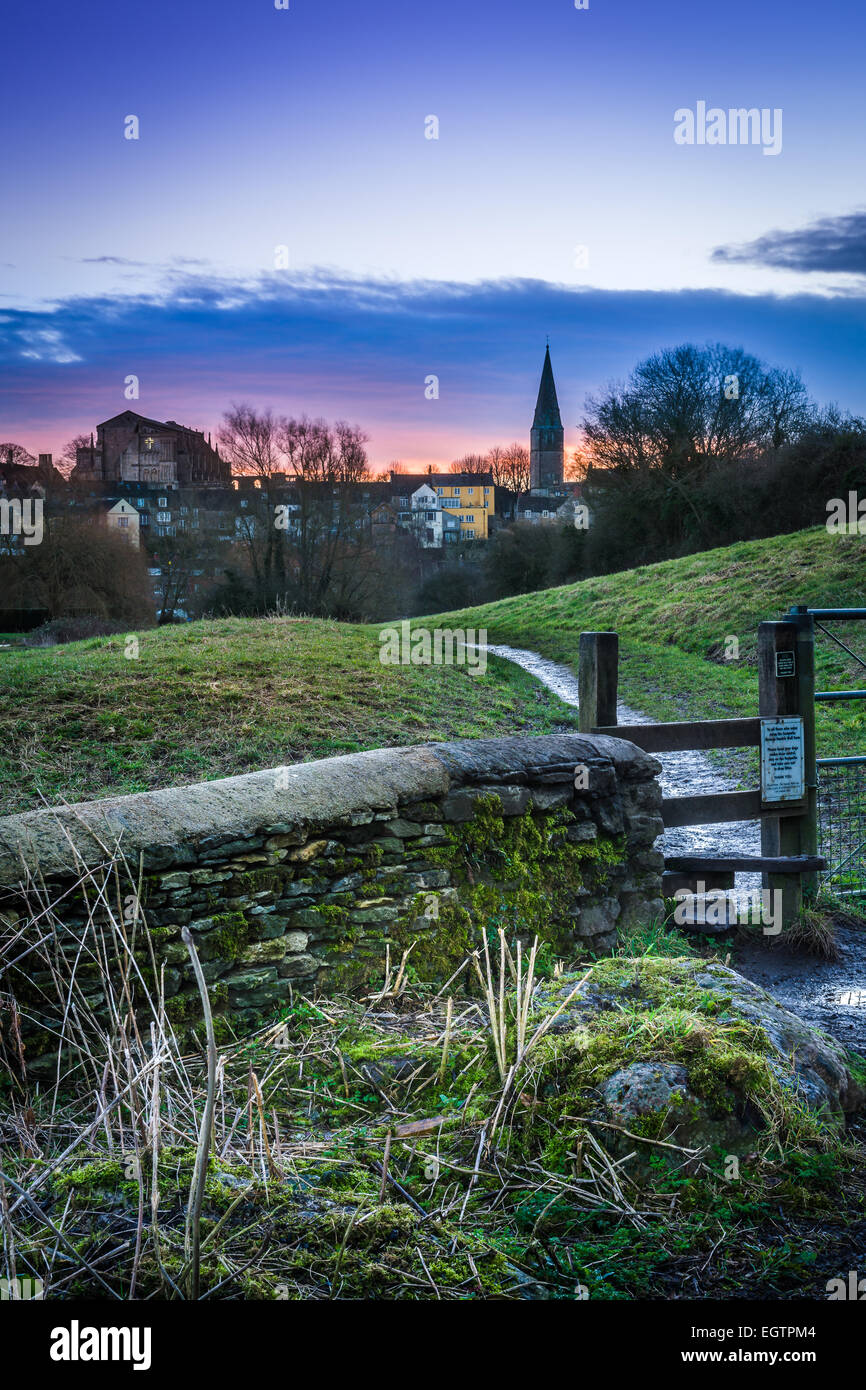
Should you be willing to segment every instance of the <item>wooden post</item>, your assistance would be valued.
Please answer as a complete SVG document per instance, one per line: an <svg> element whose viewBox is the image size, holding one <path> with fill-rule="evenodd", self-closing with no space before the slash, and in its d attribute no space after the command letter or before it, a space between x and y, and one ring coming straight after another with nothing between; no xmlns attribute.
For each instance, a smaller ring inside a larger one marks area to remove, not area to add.
<svg viewBox="0 0 866 1390"><path fill-rule="evenodd" d="M801 822L801 846L803 854L818 855L818 814L817 799L818 785L815 704L815 639L814 620L805 605L790 609L797 626L797 671L799 704L804 726L804 771L806 790L807 810ZM813 899L818 893L819 878L816 873L803 876L802 884L807 901Z"/></svg>
<svg viewBox="0 0 866 1390"><path fill-rule="evenodd" d="M617 722L618 636L616 632L582 632L579 641L579 730L589 734L598 726L614 726Z"/></svg>
<svg viewBox="0 0 866 1390"><path fill-rule="evenodd" d="M781 665L783 670L785 661L798 662L798 625L791 621L767 621L759 624L758 635L759 715L764 717L801 715L800 684L797 674L778 676L777 655L784 653ZM802 842L803 817L761 813L761 855L770 857L793 856L808 852ZM782 892L782 922L786 927L799 917L802 905L802 885L799 875L764 874L764 887Z"/></svg>

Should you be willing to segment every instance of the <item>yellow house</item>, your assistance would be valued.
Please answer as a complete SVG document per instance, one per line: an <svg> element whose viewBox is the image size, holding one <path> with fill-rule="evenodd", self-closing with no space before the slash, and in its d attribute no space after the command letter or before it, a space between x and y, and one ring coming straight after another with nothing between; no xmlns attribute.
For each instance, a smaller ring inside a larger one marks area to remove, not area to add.
<svg viewBox="0 0 866 1390"><path fill-rule="evenodd" d="M460 519L461 540L487 539L489 518L495 511L495 488L491 474L440 474L430 476L425 479L436 493L440 506Z"/></svg>

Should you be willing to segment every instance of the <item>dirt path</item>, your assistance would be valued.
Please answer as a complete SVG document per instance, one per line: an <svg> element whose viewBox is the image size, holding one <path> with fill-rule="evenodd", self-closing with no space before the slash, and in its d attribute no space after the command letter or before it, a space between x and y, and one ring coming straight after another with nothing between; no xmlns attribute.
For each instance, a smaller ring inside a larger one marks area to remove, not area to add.
<svg viewBox="0 0 866 1390"><path fill-rule="evenodd" d="M849 1046L866 1053L866 931L841 926L838 933L840 957L835 963L791 951L779 942L734 945L730 964L776 996L784 1005ZM665 855L715 853L726 855L760 853L760 827L756 821L665 830L661 843ZM664 769L659 779L665 794L671 796L736 790L739 782L699 751L656 754ZM578 706L578 679L568 668L549 661L530 651L492 644L486 650L522 667L568 704ZM645 714L618 703L618 719L624 723L651 723ZM761 886L758 876L738 874L735 879L739 889Z"/></svg>

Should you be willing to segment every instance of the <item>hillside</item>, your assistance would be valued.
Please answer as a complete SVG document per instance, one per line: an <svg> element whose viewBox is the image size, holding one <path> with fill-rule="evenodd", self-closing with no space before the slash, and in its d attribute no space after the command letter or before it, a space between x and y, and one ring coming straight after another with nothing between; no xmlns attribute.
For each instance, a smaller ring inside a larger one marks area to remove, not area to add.
<svg viewBox="0 0 866 1390"><path fill-rule="evenodd" d="M319 619L225 619L141 632L139 658L126 658L126 636L99 638L49 649L0 652L0 813L6 814L62 799L72 801L226 776L273 765L385 745L550 729L574 722L574 713L511 663L493 659L483 677L459 667L383 666L379 658L378 625L359 627ZM820 529L725 548L417 621L415 625L488 628L489 640L529 648L575 669L581 630L614 628L621 636L620 694L627 702L659 719L755 713L757 696L755 653L757 623L803 601L815 606L866 606L866 538L829 535ZM866 753L866 703L819 707L819 753ZM864 686L863 667L823 635L816 648L820 684L828 688ZM866 623L833 626L852 649L866 657ZM739 637L739 660L724 661L725 638Z"/></svg>
<svg viewBox="0 0 866 1390"><path fill-rule="evenodd" d="M866 607L866 537L829 535L823 527L737 545L420 620L427 626L486 627L489 641L527 648L577 669L579 632L586 630L616 630L620 635L620 697L628 703L661 720L755 714L757 710L756 633L760 620L779 618L795 603L818 607ZM866 753L866 702L818 707L819 755ZM866 688L863 666L821 633L815 646L818 688ZM832 630L866 661L866 623L832 624ZM725 639L731 635L739 638L739 659L725 661Z"/></svg>
<svg viewBox="0 0 866 1390"><path fill-rule="evenodd" d="M138 659L127 659L124 634L49 648L0 652L0 815L32 809L46 802L83 800L232 775L277 765L381 746L520 732L542 732L574 722L574 714L511 664L499 661L483 675L471 675L462 667L425 668L381 665L377 627L364 628L317 619L223 619L140 632Z"/></svg>

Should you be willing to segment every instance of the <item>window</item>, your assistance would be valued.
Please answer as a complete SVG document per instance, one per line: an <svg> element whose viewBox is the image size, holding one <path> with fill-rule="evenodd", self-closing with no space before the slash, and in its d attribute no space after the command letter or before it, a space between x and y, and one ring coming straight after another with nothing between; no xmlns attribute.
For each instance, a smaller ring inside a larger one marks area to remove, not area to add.
<svg viewBox="0 0 866 1390"><path fill-rule="evenodd" d="M128 528L129 524L129 518L125 516L119 516L118 519L118 526L121 528Z"/></svg>
<svg viewBox="0 0 866 1390"><path fill-rule="evenodd" d="M145 526L149 525L149 514L145 512L140 515L140 525Z"/></svg>
<svg viewBox="0 0 866 1390"><path fill-rule="evenodd" d="M171 520L171 513L168 511L159 511L157 514L157 522L162 523L169 523ZM160 500L164 502L164 499Z"/></svg>
<svg viewBox="0 0 866 1390"><path fill-rule="evenodd" d="M475 529L467 529L465 533L468 538L475 538Z"/></svg>
<svg viewBox="0 0 866 1390"><path fill-rule="evenodd" d="M147 499L139 496L136 500L136 503L139 508L144 508L147 504Z"/></svg>
<svg viewBox="0 0 866 1390"><path fill-rule="evenodd" d="M190 509L186 506L180 506L179 511L181 516L188 515Z"/></svg>
<svg viewBox="0 0 866 1390"><path fill-rule="evenodd" d="M164 508L168 506L167 497L163 496L158 498L158 507Z"/></svg>
<svg viewBox="0 0 866 1390"><path fill-rule="evenodd" d="M407 496L401 496L398 501L399 508L407 508L409 504L409 500Z"/></svg>

